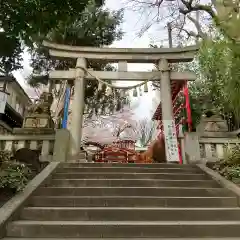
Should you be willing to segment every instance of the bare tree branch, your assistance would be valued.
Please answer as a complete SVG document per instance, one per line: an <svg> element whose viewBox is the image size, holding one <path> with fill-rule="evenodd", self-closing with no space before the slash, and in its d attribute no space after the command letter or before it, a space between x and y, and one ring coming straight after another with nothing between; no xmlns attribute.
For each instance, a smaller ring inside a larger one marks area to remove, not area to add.
<svg viewBox="0 0 240 240"><path fill-rule="evenodd" d="M212 7L213 6L208 5L198 4L193 5L193 0L185 1L187 0L181 0L182 4L183 2L183 7L180 7L179 9L180 13L184 14L185 15L189 13L199 11L203 11L209 14L212 18L213 19L215 20L217 17Z"/></svg>
<svg viewBox="0 0 240 240"><path fill-rule="evenodd" d="M181 29L185 28L186 22L186 16L193 12L202 11L206 12L210 16L215 19L216 15L211 5L200 4L198 1L192 0L156 0L158 1L150 0L127 0L135 6L138 6L138 10L144 11L147 17L151 17L151 19L148 19L142 28L140 32L139 36L141 36L147 31L155 24L167 19L167 22L170 22L172 26L178 30L177 38L181 33ZM197 23L195 19L191 19L191 16L188 20L192 21L195 26L197 30L197 34L191 34L192 37L200 37L202 38L206 36L200 27L200 23ZM189 31L186 28L184 32Z"/></svg>
<svg viewBox="0 0 240 240"><path fill-rule="evenodd" d="M166 19L166 23L171 21L171 25L174 26L175 31L173 31L173 35L177 36L177 41L189 39L190 37L197 38L205 39L208 35L204 29L208 24L212 21L216 27L232 40L236 41L240 41L239 32L239 24L240 0L209 0L211 3L201 0L126 0L134 6L137 11L141 11L142 15L144 13L147 18L142 27L139 36L141 36L151 28L155 24L163 23ZM186 26L189 21L194 24L197 32L188 30ZM191 13L202 13L202 18L200 22L198 19L193 19ZM208 22L202 23L202 19L206 16L209 16L205 18ZM211 34L210 30L208 34Z"/></svg>
<svg viewBox="0 0 240 240"><path fill-rule="evenodd" d="M195 37L199 37L203 39L205 39L207 36L208 35L204 33L202 29L201 25L197 19L195 19L189 15L186 17L192 22L193 22L196 28L198 33L197 34Z"/></svg>

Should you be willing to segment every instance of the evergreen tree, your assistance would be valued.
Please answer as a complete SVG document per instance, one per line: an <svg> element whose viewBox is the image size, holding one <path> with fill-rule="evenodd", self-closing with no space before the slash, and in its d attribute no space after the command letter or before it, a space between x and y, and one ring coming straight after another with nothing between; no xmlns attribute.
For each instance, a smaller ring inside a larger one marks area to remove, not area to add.
<svg viewBox="0 0 240 240"><path fill-rule="evenodd" d="M123 16L123 10L115 11L110 11L102 7L98 7L93 3L88 5L80 15L71 19L67 22L61 22L57 28L51 30L44 38L55 43L77 46L86 46L103 47L111 44L116 40L120 40L123 34L120 28ZM76 64L76 60L73 59L69 60L57 60L51 59L46 51L41 45L41 41L40 40L36 47L31 49L31 56L32 54L31 65L35 73L43 77L34 77L34 73L29 79L29 84L34 87L36 87L40 84L48 84L48 72L53 69L60 70L66 70L70 68L75 68ZM90 80L86 82L85 89L85 101L88 105L88 110L90 107L90 114L91 116L94 112L103 114L106 107L117 110L121 109L124 100L120 95L120 91L114 91L115 97L106 96L106 86L103 86L102 90L98 90L98 81ZM88 61L88 67L97 70L115 71L115 69L104 61Z"/></svg>

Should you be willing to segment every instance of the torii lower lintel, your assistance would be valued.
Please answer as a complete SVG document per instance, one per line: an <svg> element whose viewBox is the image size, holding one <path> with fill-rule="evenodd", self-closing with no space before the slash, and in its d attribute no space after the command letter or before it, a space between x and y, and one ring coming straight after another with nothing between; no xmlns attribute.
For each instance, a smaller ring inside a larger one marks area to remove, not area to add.
<svg viewBox="0 0 240 240"><path fill-rule="evenodd" d="M85 76L85 79L90 80L95 80L96 78L92 76L95 76L103 80L124 81L144 81L147 79L152 79L152 81L159 81L161 77L160 71L146 72L122 72L116 71L118 72L104 71L98 71L88 70L89 74L88 72ZM55 80L74 80L76 76L75 71L75 69L72 69L63 71L59 70L52 70L49 75L50 79L54 81ZM171 71L170 74L170 80L175 81L183 81L181 80L193 81L196 79L196 75L194 73L190 72L181 72Z"/></svg>

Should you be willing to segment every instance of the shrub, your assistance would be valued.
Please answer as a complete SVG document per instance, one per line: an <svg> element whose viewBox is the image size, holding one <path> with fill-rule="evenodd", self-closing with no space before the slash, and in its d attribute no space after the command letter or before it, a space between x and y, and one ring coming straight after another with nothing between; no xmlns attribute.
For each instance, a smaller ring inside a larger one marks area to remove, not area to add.
<svg viewBox="0 0 240 240"><path fill-rule="evenodd" d="M232 148L227 148L224 154L224 155L223 159L213 165L213 169L217 171L226 178L236 183L240 183L240 146L236 145L238 146L236 146Z"/></svg>
<svg viewBox="0 0 240 240"><path fill-rule="evenodd" d="M222 175L226 177L229 180L233 181L235 183L239 184L240 182L240 166L234 166L232 167L226 167L223 172Z"/></svg>
<svg viewBox="0 0 240 240"><path fill-rule="evenodd" d="M2 164L3 163L9 161L10 161L12 156L12 152L8 151L0 151L0 168Z"/></svg>
<svg viewBox="0 0 240 240"><path fill-rule="evenodd" d="M32 174L31 170L24 164L12 160L12 153L7 151L0 151L0 188L5 189L10 189L14 191L19 191L23 189L29 180L31 178Z"/></svg>

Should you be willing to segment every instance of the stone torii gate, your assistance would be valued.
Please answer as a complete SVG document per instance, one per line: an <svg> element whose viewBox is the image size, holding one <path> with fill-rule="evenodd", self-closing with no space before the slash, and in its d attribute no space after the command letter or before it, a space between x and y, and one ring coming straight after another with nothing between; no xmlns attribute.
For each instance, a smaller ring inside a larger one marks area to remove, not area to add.
<svg viewBox="0 0 240 240"><path fill-rule="evenodd" d="M156 81L160 81L161 85L160 95L161 93L162 115L164 125L166 152L169 153L170 145L170 140L177 141L176 136L173 116L173 112L171 92L171 81L180 81L184 80L191 81L195 80L196 76L190 72L178 72L170 70L169 63L189 62L193 60L195 54L198 50L198 46L193 46L181 48L105 48L83 47L56 44L50 42L44 41L42 45L49 49L49 55L55 58L76 59L76 68L62 71L60 70L54 70L50 72L49 77L52 81L67 80L74 80L74 96L73 103L72 120L70 132L71 136L71 155L76 156L79 154L82 134L82 128L84 104L84 80L87 79L94 80L97 78L104 80L122 81L146 81L147 78ZM105 60L114 63L118 63L118 72L100 71L94 71L87 68L87 60ZM158 65L160 71L148 72L127 72L127 63L153 63ZM167 161L178 161L178 154L173 156L173 155L167 154Z"/></svg>

